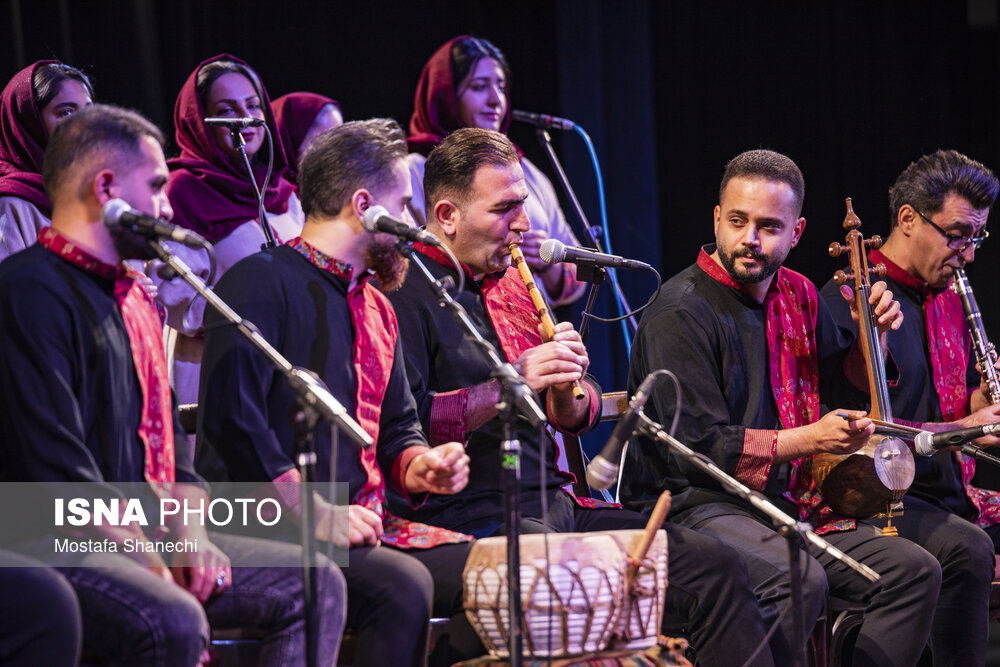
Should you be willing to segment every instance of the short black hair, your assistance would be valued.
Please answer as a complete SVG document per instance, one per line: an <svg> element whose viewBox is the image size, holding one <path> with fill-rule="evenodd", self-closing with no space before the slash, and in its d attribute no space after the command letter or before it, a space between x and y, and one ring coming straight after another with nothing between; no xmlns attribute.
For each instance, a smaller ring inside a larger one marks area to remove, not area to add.
<svg viewBox="0 0 1000 667"><path fill-rule="evenodd" d="M432 219L435 203L447 198L460 206L468 200L476 170L483 166L503 167L519 163L520 159L515 147L505 135L497 131L478 128L462 128L450 134L437 146L430 153L425 164L423 184L425 195L425 213L427 221Z"/></svg>
<svg viewBox="0 0 1000 667"><path fill-rule="evenodd" d="M731 179L738 177L783 182L789 185L795 196L798 210L797 216L801 211L804 199L804 180L801 172L797 165L788 157L774 151L763 149L745 151L735 157L727 163L719 190L720 202L723 192Z"/></svg>
<svg viewBox="0 0 1000 667"><path fill-rule="evenodd" d="M162 132L152 123L137 112L114 106L97 104L85 107L58 124L49 141L44 156L42 172L44 188L53 204L58 200L62 191L72 179L77 183L91 179L99 171L106 168L125 169L140 156L143 138L150 137L163 147L164 139Z"/></svg>
<svg viewBox="0 0 1000 667"><path fill-rule="evenodd" d="M361 121L352 121L319 134L310 143L300 163L298 177L299 193L304 213L308 216L315 213L331 217L336 216L350 202L351 194L364 187L376 193L389 184L392 168L397 162L406 158L407 148L404 134L396 120L377 118Z"/></svg>
<svg viewBox="0 0 1000 667"><path fill-rule="evenodd" d="M895 183L889 190L890 225L896 226L900 208L907 204L924 214L930 216L940 211L948 194L952 192L968 201L974 209L986 209L992 206L997 197L1000 186L994 173L984 165L954 150L938 150L911 163L898 177Z"/></svg>

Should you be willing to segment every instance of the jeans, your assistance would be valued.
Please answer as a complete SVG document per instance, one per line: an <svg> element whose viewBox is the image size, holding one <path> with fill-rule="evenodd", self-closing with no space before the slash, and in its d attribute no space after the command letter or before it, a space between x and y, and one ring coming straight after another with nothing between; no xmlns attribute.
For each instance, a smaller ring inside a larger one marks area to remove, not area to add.
<svg viewBox="0 0 1000 667"><path fill-rule="evenodd" d="M84 567L60 568L79 598L84 620L83 662L109 662L119 665L170 667L198 664L209 638L209 629L247 628L264 630L260 663L270 665L299 665L305 663L304 609L302 593L301 550L295 545L210 532L210 539L228 555L232 564L232 586L203 605L178 585L163 580L125 555L112 553L87 554ZM313 638L319 665L334 665L344 625L346 596L344 579L340 571L321 556L317 577L317 636ZM259 560L263 552L274 567L239 567L252 554Z"/></svg>
<svg viewBox="0 0 1000 667"><path fill-rule="evenodd" d="M80 654L82 623L77 598L68 582L54 570L28 559L5 552L0 552L0 663L6 667L71 667L77 664Z"/></svg>

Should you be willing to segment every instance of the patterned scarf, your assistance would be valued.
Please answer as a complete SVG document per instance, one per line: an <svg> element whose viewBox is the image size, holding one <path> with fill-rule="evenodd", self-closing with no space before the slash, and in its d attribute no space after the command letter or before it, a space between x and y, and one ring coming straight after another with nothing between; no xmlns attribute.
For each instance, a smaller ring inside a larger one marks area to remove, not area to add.
<svg viewBox="0 0 1000 667"><path fill-rule="evenodd" d="M352 359L357 382L355 419L376 443L371 447L358 449L359 460L367 476L366 482L354 497L353 502L373 511L383 519L382 543L400 548L429 548L443 544L470 541L473 537L441 528L408 521L390 514L386 510L385 480L376 459L380 422L381 408L392 371L398 326L395 314L384 295L369 284L367 275L346 294L352 325L355 332ZM287 243L318 268L349 282L352 272L351 265L330 257L299 237Z"/></svg>
<svg viewBox="0 0 1000 667"><path fill-rule="evenodd" d="M138 281L122 266L114 267L95 258L78 247L70 240L50 228L46 228L39 233L38 242L65 260L82 269L114 283L113 295L121 313L129 341L136 374L142 391L142 408L138 434L144 446L144 477L161 497L169 496L175 479L173 416L167 364L162 342L162 326L153 301Z"/></svg>
<svg viewBox="0 0 1000 667"><path fill-rule="evenodd" d="M802 275L782 266L775 275L764 298L765 325L769 355L769 377L771 389L783 428L793 428L810 424L820 419L819 369L815 327L818 310L818 294L814 285ZM809 520L823 532L854 528L854 521L835 515L829 506L825 504L813 478L811 456L791 462L788 490L783 495L797 505L801 520ZM723 284L752 298L741 285L737 283L702 249L697 264L711 277Z"/></svg>

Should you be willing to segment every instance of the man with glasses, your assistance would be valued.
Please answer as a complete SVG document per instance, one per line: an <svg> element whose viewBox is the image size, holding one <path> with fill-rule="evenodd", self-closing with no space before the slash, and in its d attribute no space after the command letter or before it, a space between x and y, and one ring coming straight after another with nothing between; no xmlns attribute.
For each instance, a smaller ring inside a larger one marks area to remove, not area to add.
<svg viewBox="0 0 1000 667"><path fill-rule="evenodd" d="M886 264L885 280L904 312L903 327L888 334L889 357L886 362L891 408L896 421L931 431L944 431L1000 421L1000 406L990 406L986 385L975 367L970 334L959 297L950 288L955 270L974 260L976 250L988 236L985 225L1000 186L994 174L982 164L952 150L940 150L915 161L902 172L889 192L892 229L882 249L869 251L869 265ZM975 466L969 458L947 449L928 457L916 457L916 478L904 500L904 515L892 521L901 535L920 544L941 562L943 579L931 634L934 664L984 664L988 631L988 599L994 568L994 545L981 529L1000 522L1000 496L968 486ZM844 336L853 336L857 325L832 279L821 291ZM856 407L866 407L868 398L858 393ZM991 436L976 444L996 444L997 438Z"/></svg>

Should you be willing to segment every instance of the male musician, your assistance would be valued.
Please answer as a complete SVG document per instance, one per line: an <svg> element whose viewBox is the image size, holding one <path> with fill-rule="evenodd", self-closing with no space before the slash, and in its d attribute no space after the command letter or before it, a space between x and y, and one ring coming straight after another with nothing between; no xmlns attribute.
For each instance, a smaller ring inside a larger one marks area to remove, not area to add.
<svg viewBox="0 0 1000 667"><path fill-rule="evenodd" d="M150 247L127 229L109 230L101 221L102 205L119 197L146 214L170 217L172 212L163 190L167 175L160 131L137 113L97 104L80 111L59 125L47 146L43 172L44 185L53 205L52 227L40 233L38 243L0 264L0 290L5 295L0 314L0 449L0 481L93 482L116 494L116 482L148 482L145 515L158 515L153 493L196 505L207 497L204 482L194 472L188 448L173 446L184 439L169 392L159 317L146 291L121 268L123 259L149 257ZM168 526L170 540L197 540L194 551L175 555L170 563L148 548L152 540L133 522L123 526L93 525L91 534L109 550L85 554L82 567L59 568L78 594L83 615L83 661L159 665L197 665L207 644L209 626L260 628L264 633L264 659L270 664L301 663L305 650L299 549L295 546L207 532L197 521L178 520ZM318 570L319 624L316 653L327 662L335 656L343 623L343 580L337 569L327 566ZM238 567L250 557L282 567Z"/></svg>
<svg viewBox="0 0 1000 667"><path fill-rule="evenodd" d="M586 372L589 357L578 333L567 323L557 325L554 340L543 342L539 336L537 314L518 271L510 266L510 244L517 244L530 225L523 208L528 194L516 149L503 134L469 127L454 132L429 154L424 177L428 227L457 257L465 274L464 290L455 296L481 335L506 356L540 398L554 427L574 434L589 429L598 418L600 388ZM447 311L439 307L436 295L412 263L401 290L389 295L400 321L408 376L422 422L431 443L461 439L472 461L469 487L454 496L437 496L416 507L399 506L401 512L428 522L480 536L502 534L504 521L501 482L501 426L496 407L502 392L482 352ZM702 665L742 664L763 640L762 623L738 557L719 542L668 524L670 586L667 590L667 614L684 617ZM618 508L601 508L588 498L577 498L559 490L570 475L555 469L556 448L551 436L518 420L515 433L522 446L520 494L524 533L610 530L644 526L644 516ZM416 256L437 279L458 277L444 251L415 243ZM572 381L581 381L586 395L582 401L573 398ZM771 663L766 646L760 664Z"/></svg>
<svg viewBox="0 0 1000 667"><path fill-rule="evenodd" d="M885 263L887 270L886 282L900 303L905 317L903 326L888 336L889 364L894 376L888 387L893 417L927 430L942 431L1000 421L1000 405L990 405L985 381L981 382L970 347L970 333L959 296L949 289L955 269L973 261L976 249L988 235L985 228L989 212L998 192L998 180L987 167L953 150L939 150L910 164L899 176L889 192L892 229L882 249L869 251L870 264ZM1000 538L1000 495L970 486L975 463L959 453L943 450L930 457L916 456L916 477L904 500L904 515L893 521L901 535L923 546L941 562L943 579L931 636L934 664L983 665L987 642L988 600L994 569L994 545L970 520L983 527L993 526L991 534ZM857 330L836 285L830 282L821 290L842 333L851 339ZM858 393L851 405L866 408L868 396ZM992 436L976 444L994 444L999 440Z"/></svg>
<svg viewBox="0 0 1000 667"><path fill-rule="evenodd" d="M792 644L796 619L807 633L822 609L827 590L840 597L866 603L852 664L915 665L927 637L940 581L940 567L930 555L912 542L883 537L876 527L834 515L818 494L811 476L811 456L821 452L848 454L863 446L875 428L862 412L820 415L820 400L836 404L838 388L849 379L866 387L861 352L843 342L813 284L781 265L798 242L807 222L800 215L805 188L800 170L788 157L768 150L741 153L727 164L714 213L715 244L703 248L696 263L665 283L657 299L644 314L632 349L629 385L631 391L653 370L667 368L679 376L681 404L676 437L750 488L763 493L793 517L810 521L834 546L883 575L876 587L842 564L812 549L802 556L803 617L797 620L791 612L788 547L761 515L726 492L714 480L651 440L639 437L628 451L622 495L638 507L666 487L674 492L674 521L719 538L741 553L767 624L779 624L771 643L776 663L790 664L800 647ZM870 294L880 333L900 325L899 307L881 282L874 284ZM674 419L676 394L670 384L662 383L645 408L649 417L664 424Z"/></svg>
<svg viewBox="0 0 1000 667"><path fill-rule="evenodd" d="M358 664L425 664L429 615L454 616L471 643L448 663L484 652L463 614L461 576L471 542L471 536L400 519L385 512L387 481L415 506L427 501L429 494L454 494L469 480L468 458L457 441L428 448L407 383L396 318L386 298L369 281L372 271L386 290L400 283L407 265L395 247L396 237L365 231L361 221L366 210L379 204L395 215L403 215L411 195L404 135L394 120L354 121L316 136L300 164L300 195L307 218L300 237L237 262L220 280L217 292L293 364L313 370L377 444L364 450L342 436L336 454L336 479L349 485L349 567L344 569L348 590L348 626L358 630ZM240 481L299 481L295 464L295 395L285 380L253 345L231 327L216 327L207 333L200 391L199 467L213 450L222 458L230 478ZM330 481L331 429L324 425L316 430L317 481ZM317 496L317 539L332 539L325 518L331 510L330 502Z"/></svg>

